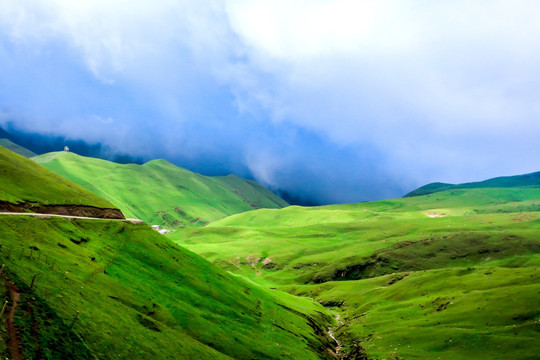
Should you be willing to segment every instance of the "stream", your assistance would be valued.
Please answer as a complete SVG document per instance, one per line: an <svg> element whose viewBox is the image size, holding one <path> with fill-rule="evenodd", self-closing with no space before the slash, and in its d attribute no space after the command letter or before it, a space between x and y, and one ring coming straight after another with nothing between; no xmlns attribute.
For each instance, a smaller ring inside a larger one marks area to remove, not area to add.
<svg viewBox="0 0 540 360"><path fill-rule="evenodd" d="M334 340L337 345L336 348L336 354L338 354L341 348L341 344L339 342L335 337L333 334L332 328L329 328L328 331L329 336ZM338 313L335 318L339 326L339 322L340 316Z"/></svg>

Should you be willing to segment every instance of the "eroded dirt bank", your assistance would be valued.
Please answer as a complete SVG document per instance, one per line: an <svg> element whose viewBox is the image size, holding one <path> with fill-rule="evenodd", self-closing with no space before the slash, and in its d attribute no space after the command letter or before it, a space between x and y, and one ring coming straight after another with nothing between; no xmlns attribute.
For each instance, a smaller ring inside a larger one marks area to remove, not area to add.
<svg viewBox="0 0 540 360"><path fill-rule="evenodd" d="M117 209L104 209L91 206L77 205L46 205L28 202L20 203L15 204L3 201L0 201L0 212L31 212L45 214L65 215L87 217L109 219L125 219L125 217L121 211Z"/></svg>

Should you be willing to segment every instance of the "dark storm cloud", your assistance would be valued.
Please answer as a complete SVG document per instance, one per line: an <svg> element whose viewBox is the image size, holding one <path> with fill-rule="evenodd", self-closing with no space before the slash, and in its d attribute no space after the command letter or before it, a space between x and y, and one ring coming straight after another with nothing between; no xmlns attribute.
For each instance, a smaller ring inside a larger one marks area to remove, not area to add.
<svg viewBox="0 0 540 360"><path fill-rule="evenodd" d="M0 126L11 122L17 129L101 144L112 153L125 153L145 159L164 157L180 165L209 174L235 173L252 177L270 187L308 202L350 202L397 196L430 181L460 182L538 170L540 123L540 28L535 17L540 7L535 1L455 1L452 6L424 1L306 1L265 1L231 0L202 2L178 1L123 1L0 0Z"/></svg>

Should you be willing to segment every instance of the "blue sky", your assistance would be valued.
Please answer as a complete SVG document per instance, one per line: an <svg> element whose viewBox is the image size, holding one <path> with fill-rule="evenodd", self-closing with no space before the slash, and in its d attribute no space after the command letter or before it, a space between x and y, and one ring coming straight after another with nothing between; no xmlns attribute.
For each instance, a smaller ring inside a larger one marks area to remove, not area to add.
<svg viewBox="0 0 540 360"><path fill-rule="evenodd" d="M10 123L20 130L103 143L113 152L127 153L147 159L162 157L193 170L209 174L233 173L252 177L271 188L283 190L305 200L325 203L362 201L400 196L422 184L435 181L460 182L538 171L540 127L540 26L537 21L540 5L537 1L434 1L292 0L153 1L99 0L0 0L0 126Z"/></svg>

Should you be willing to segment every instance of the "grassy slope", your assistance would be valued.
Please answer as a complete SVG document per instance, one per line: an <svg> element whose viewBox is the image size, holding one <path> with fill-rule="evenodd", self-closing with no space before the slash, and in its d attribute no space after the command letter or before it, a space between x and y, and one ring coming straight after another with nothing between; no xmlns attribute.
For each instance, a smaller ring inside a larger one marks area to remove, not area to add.
<svg viewBox="0 0 540 360"><path fill-rule="evenodd" d="M111 203L98 197L94 194L80 186L68 181L34 162L3 147L0 147L0 201L4 201L15 203L28 201L33 203L51 205L75 204L93 206L101 208L116 208Z"/></svg>
<svg viewBox="0 0 540 360"><path fill-rule="evenodd" d="M163 225L167 227L180 227L201 224L219 219L229 215L262 207L275 208L286 206L285 202L268 190L257 184L234 176L222 177L206 177L175 166L163 160L155 160L142 165L131 164L123 165L97 159L84 157L71 153L58 152L37 156L35 161L117 205L127 216L141 219L148 223Z"/></svg>
<svg viewBox="0 0 540 360"><path fill-rule="evenodd" d="M42 299L68 324L79 310L80 316L73 328L97 358L145 358L150 359L173 358L211 359L224 358L291 358L316 359L320 356L317 348L324 347L308 323L307 315L324 325L324 308L306 299L293 299L291 295L275 291L269 292L220 270L198 256L176 246L144 224L137 225L116 221L69 220L58 218L40 219L16 216L0 216L1 258L9 270L28 284L34 273L38 273L35 294ZM30 246L40 249L34 251L30 259Z"/></svg>
<svg viewBox="0 0 540 360"><path fill-rule="evenodd" d="M195 254L177 246L144 224L137 225L122 221L51 218L39 219L27 216L2 216L0 220L0 261L4 265L2 279L7 287L12 280L22 289L21 301L15 320L25 356L30 359L40 344L42 355L50 353L50 358L157 359L173 358L192 359L217 359L240 358L276 359L281 358L318 359L326 356L327 339L322 336L329 319L324 308L310 300L297 298L279 291L270 291L225 272ZM5 190L24 194L24 198L44 200L66 196L62 192L80 188L54 176L62 186L46 188L48 194L35 183L49 184L51 173L33 162L6 150L2 152L3 165L10 169L0 173L0 180ZM1 336L0 354L9 356L6 336ZM28 289L34 273L38 276L33 290ZM71 330L69 326L77 312L81 312ZM9 292L5 290L0 293L4 300L9 300Z"/></svg>
<svg viewBox="0 0 540 360"><path fill-rule="evenodd" d="M341 341L349 345L358 342L373 359L498 359L537 359L540 349L538 339L540 328L539 296L540 286L540 258L535 256L534 260L529 257L530 266L510 267L488 264L474 267L437 269L427 271L398 273L364 280L331 282L320 285L291 286L288 290L294 293L310 296L323 303L343 302L341 306L341 326L334 333Z"/></svg>
<svg viewBox="0 0 540 360"><path fill-rule="evenodd" d="M29 158L36 156L37 154L19 145L14 143L8 139L3 138L5 139L0 139L0 146L4 147L22 156Z"/></svg>
<svg viewBox="0 0 540 360"><path fill-rule="evenodd" d="M433 183L423 186L405 195L405 197L418 196L425 195L441 191L474 188L492 188L513 187L540 186L540 172L531 173L522 175L500 177L489 179L484 181L459 184Z"/></svg>
<svg viewBox="0 0 540 360"><path fill-rule="evenodd" d="M444 359L500 358L533 359L540 351L540 346L536 340L540 331L540 240L540 187L535 187L456 190L435 193L425 196L358 204L310 208L290 207L280 210L261 210L232 216L214 223L202 229L186 229L169 235L172 239L229 270L234 271L268 286L277 286L292 293L309 296L341 312L342 326L335 332L352 352L354 343L359 343L371 358Z"/></svg>

